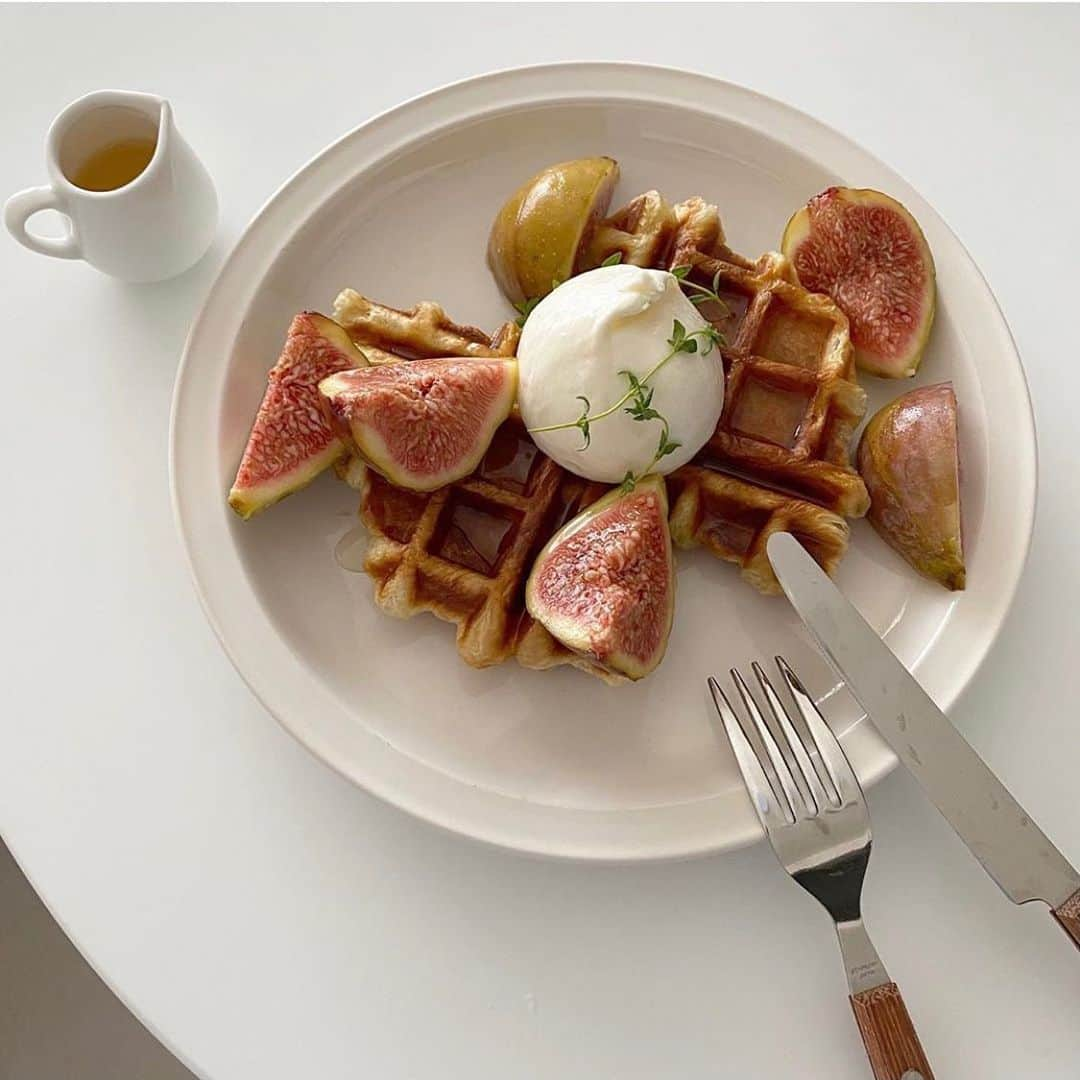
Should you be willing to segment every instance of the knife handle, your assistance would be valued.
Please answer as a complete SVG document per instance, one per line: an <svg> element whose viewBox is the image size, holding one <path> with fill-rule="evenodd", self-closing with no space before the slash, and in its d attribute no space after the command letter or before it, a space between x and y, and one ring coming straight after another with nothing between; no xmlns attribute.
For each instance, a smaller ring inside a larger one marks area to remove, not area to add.
<svg viewBox="0 0 1080 1080"><path fill-rule="evenodd" d="M1070 937L1075 945L1080 949L1080 888L1062 904L1051 911L1052 915Z"/></svg>
<svg viewBox="0 0 1080 1080"><path fill-rule="evenodd" d="M890 982L850 996L851 1005L864 1043L875 1080L933 1080L933 1075L897 985Z"/></svg>

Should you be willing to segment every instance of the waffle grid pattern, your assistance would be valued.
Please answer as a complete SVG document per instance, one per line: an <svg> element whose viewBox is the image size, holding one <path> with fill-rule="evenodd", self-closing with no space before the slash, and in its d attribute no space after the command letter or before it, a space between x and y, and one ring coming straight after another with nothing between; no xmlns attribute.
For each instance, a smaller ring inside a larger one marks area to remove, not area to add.
<svg viewBox="0 0 1080 1080"><path fill-rule="evenodd" d="M728 249L717 209L697 198L672 206L657 192L646 192L600 223L589 248L588 265L597 265L616 251L629 263L670 269L689 265L688 279L716 290L724 303L701 305L700 311L726 336L722 354L727 373L726 405L715 435L693 462L668 476L672 538L681 547L701 546L740 567L743 577L764 593L780 591L764 550L769 534L792 531L830 574L835 570L851 535L845 518L866 512L866 489L849 462L849 442L865 410L865 395L855 382L847 320L829 299L799 288L787 259L770 252L753 263ZM361 517L371 537L364 568L374 580L376 602L387 612L404 618L425 610L456 624L458 651L469 664L483 668L514 656L526 667L541 669L568 663L613 682L619 679L560 644L524 610L524 587L537 553L559 527L608 490L571 475L538 451L515 415L502 426L475 474L429 495L401 490L355 461L339 470L361 493ZM514 356L520 331L509 322L490 337L478 328L454 324L438 304L424 302L407 311L384 307L347 288L336 298L334 316L373 364L440 356Z"/></svg>
<svg viewBox="0 0 1080 1080"><path fill-rule="evenodd" d="M827 572L833 572L846 550L851 532L844 518L862 516L870 504L865 486L850 463L849 444L866 408L865 392L857 385L847 319L829 298L808 292L797 284L790 263L779 253L766 253L754 263L728 248L717 208L696 197L671 207L653 191L637 198L600 224L590 253L596 265L617 250L627 262L671 270L688 266L687 280L715 291L722 303L704 302L698 309L726 338L722 353L727 376L724 410L715 433L693 462L668 477L673 540L682 547L704 546L719 558L738 564L745 579L762 592L777 593L780 589L764 551L768 536L777 531L795 532Z"/></svg>
<svg viewBox="0 0 1080 1080"><path fill-rule="evenodd" d="M375 600L385 612L404 618L425 610L456 625L458 653L471 665L482 668L516 656L521 665L539 670L568 663L613 682L617 677L562 646L524 611L524 588L537 553L560 526L608 490L569 474L538 450L515 415L499 428L478 469L468 478L427 494L400 489L355 459L342 464L338 474L360 491L360 516L371 537L363 566L374 582ZM408 312L386 307L346 289L338 297L333 310L337 319L373 364L439 356L483 357L515 355L518 327L510 322L489 338L482 330L453 323L438 304L420 303Z"/></svg>

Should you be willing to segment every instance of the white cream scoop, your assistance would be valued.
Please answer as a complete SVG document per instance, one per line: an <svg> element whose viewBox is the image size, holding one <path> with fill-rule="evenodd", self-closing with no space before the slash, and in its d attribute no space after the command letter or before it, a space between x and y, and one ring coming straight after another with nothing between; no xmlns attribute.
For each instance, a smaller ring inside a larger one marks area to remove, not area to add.
<svg viewBox="0 0 1080 1080"><path fill-rule="evenodd" d="M640 380L671 351L670 340L676 319L689 335L705 330L709 325L684 295L676 278L668 272L617 265L602 267L568 280L543 299L528 316L518 348L519 406L525 423L540 449L567 470L591 480L619 484L629 471L638 476L647 470L665 474L688 462L714 432L723 405L724 377L720 354L703 335L696 338L698 351L676 353L649 381L645 389L652 392L651 407L668 422L669 438L681 445L650 468L664 427L660 419L636 420L625 411L633 398L607 416L590 420L590 444L583 449L583 432L574 425L556 430L537 430L578 420L588 399L590 417L606 411L628 392L627 370Z"/></svg>

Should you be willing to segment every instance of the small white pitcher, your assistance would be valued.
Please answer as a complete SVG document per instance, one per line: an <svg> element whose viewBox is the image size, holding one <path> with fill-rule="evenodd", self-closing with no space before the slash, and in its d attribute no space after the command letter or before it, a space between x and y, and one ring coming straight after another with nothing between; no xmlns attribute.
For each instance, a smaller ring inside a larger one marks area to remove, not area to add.
<svg viewBox="0 0 1080 1080"><path fill-rule="evenodd" d="M4 208L4 223L16 240L34 252L67 259L81 258L104 273L131 282L159 281L175 275L192 266L208 249L216 231L218 215L217 199L210 176L176 128L170 103L151 94L104 90L85 95L65 108L50 126L45 147L51 185L24 190L9 198ZM90 156L104 147L125 140L148 140L155 142L152 156L141 172L128 182L109 190L88 190L72 182ZM27 230L28 219L41 210L55 210L69 218L70 229L64 238L45 238Z"/></svg>

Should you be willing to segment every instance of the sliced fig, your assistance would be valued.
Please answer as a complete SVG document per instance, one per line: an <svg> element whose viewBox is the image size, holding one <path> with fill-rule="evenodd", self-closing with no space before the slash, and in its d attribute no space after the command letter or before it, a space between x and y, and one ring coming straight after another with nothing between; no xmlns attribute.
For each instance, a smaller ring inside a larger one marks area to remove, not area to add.
<svg viewBox="0 0 1080 1080"><path fill-rule="evenodd" d="M919 225L900 202L876 190L832 187L814 197L790 219L782 239L783 253L791 260L800 284L811 291L828 294L849 318L857 366L866 372L886 378L900 378L916 374L934 319L936 286L934 260Z"/></svg>
<svg viewBox="0 0 1080 1080"><path fill-rule="evenodd" d="M674 601L674 570L665 485L661 477L651 475L639 481L629 493L616 488L586 509L556 533L538 555L526 585L526 606L529 613L566 647L592 660L604 668L636 680L650 673L662 661L672 624Z"/></svg>
<svg viewBox="0 0 1080 1080"><path fill-rule="evenodd" d="M858 467L872 498L868 518L875 530L919 572L954 591L965 587L960 503L956 399L951 384L944 383L909 391L877 412L867 425L858 449Z"/></svg>
<svg viewBox="0 0 1080 1080"><path fill-rule="evenodd" d="M245 520L305 485L344 454L345 448L324 415L317 387L321 379L335 372L368 365L365 357L352 342L344 329L330 318L313 312L302 312L292 320L281 356L269 373L267 386L229 495L229 504Z"/></svg>
<svg viewBox="0 0 1080 1080"><path fill-rule="evenodd" d="M510 415L516 395L517 369L515 360L450 358L421 360L340 372L326 377L318 387L333 428L353 451L394 484L417 491L430 491L467 476L477 468L499 425Z"/></svg>
<svg viewBox="0 0 1080 1080"><path fill-rule="evenodd" d="M618 163L609 157L593 157L555 164L544 169L521 186L502 207L493 223L488 246L488 263L503 293L515 304L547 295L556 283L567 279L581 267L576 264L585 259L589 240L598 222L606 213L619 172Z"/></svg>

